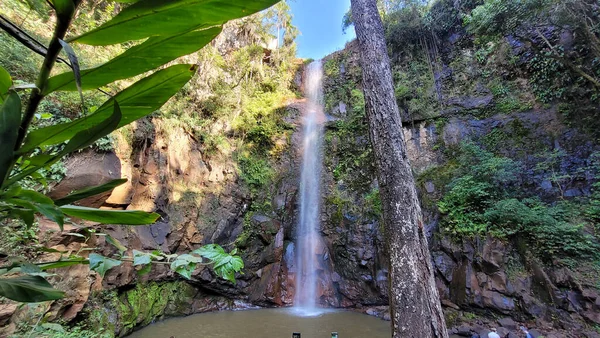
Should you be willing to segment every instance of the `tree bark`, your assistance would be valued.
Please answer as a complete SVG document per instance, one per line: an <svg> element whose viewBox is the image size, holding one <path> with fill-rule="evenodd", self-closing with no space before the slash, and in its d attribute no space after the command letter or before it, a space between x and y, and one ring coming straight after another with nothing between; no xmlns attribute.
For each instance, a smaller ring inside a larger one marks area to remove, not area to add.
<svg viewBox="0 0 600 338"><path fill-rule="evenodd" d="M383 215L386 243L390 257L389 281L390 285L390 308L392 323L392 337L397 338L448 337L443 314L435 282L427 240L423 227L422 216L415 185L409 161L407 157L399 112L394 94L393 84L383 27L376 5L376 0L351 0L352 14L359 46L365 98L370 140L374 151L383 209Z"/></svg>

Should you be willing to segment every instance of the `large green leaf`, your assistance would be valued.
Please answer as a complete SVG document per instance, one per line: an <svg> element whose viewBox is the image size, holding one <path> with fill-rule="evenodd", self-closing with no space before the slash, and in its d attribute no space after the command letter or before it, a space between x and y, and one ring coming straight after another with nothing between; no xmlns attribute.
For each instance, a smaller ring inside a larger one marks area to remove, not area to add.
<svg viewBox="0 0 600 338"><path fill-rule="evenodd" d="M46 301L59 299L64 297L64 292L54 289L43 277L37 276L29 276L27 275L14 278L4 278L0 279L0 295L9 299L17 301L30 303Z"/></svg>
<svg viewBox="0 0 600 338"><path fill-rule="evenodd" d="M75 217L104 224L144 225L152 224L161 216L156 213L149 213L141 211L119 210L110 210L90 208L70 205L60 207L60 210L65 214Z"/></svg>
<svg viewBox="0 0 600 338"><path fill-rule="evenodd" d="M82 149L91 145L99 139L109 134L113 131L117 129L122 118L121 110L117 100L113 100L113 111L111 115L103 121L86 129L80 131L75 134L61 152L59 156L62 157L74 151Z"/></svg>
<svg viewBox="0 0 600 338"><path fill-rule="evenodd" d="M215 244L210 244L193 251L203 257L209 260L213 267L214 272L220 277L229 281L235 284L235 273L240 271L244 266L243 261L239 255L236 255L237 251L235 250L230 253L226 253L224 249L220 246Z"/></svg>
<svg viewBox="0 0 600 338"><path fill-rule="evenodd" d="M122 261L111 259L95 253L91 253L89 256L89 263L90 269L95 271L99 273L103 278L107 271L114 267L121 265Z"/></svg>
<svg viewBox="0 0 600 338"><path fill-rule="evenodd" d="M41 270L45 271L45 270L61 268L68 267L75 265L82 264L88 264L88 259L87 259L83 257L71 257L69 258L61 258L59 261L38 264Z"/></svg>
<svg viewBox="0 0 600 338"><path fill-rule="evenodd" d="M89 128L79 131L75 135L71 137L68 143L60 153L51 155L43 154L27 159L29 163L17 174L12 176L7 182L9 185L19 181L27 176L32 175L38 170L44 167L48 167L67 155L75 151L86 147L92 144L99 139L109 134L117 128L122 117L121 111L117 101L112 101L114 105L112 114L102 121L97 124L89 126Z"/></svg>
<svg viewBox="0 0 600 338"><path fill-rule="evenodd" d="M0 104L2 104L8 95L9 90L12 85L12 80L9 74L4 68L0 67Z"/></svg>
<svg viewBox="0 0 600 338"><path fill-rule="evenodd" d="M130 48L125 52L102 65L94 68L81 71L81 85L83 90L95 89L118 80L132 77L154 69L179 57L195 52L213 40L221 31L221 26L208 29L183 33L178 35L153 37L141 44ZM73 91L77 89L72 72L68 72L50 78L44 93L48 93L59 90Z"/></svg>
<svg viewBox="0 0 600 338"><path fill-rule="evenodd" d="M127 182L127 179L117 179L98 186L93 187L89 187L84 189L73 192L67 196L60 199L54 201L55 205L60 206L70 204L76 201L99 194L105 192L109 191Z"/></svg>
<svg viewBox="0 0 600 338"><path fill-rule="evenodd" d="M26 209L33 210L40 213L49 219L57 223L62 230L64 222L64 215L54 204L52 200L46 196L36 191L23 189L19 191L16 196L6 199L6 202L15 205L22 207Z"/></svg>
<svg viewBox="0 0 600 338"><path fill-rule="evenodd" d="M17 139L17 135L21 119L21 100L16 92L11 92L6 100L0 108L0 187L8 174L13 160L13 152Z"/></svg>
<svg viewBox="0 0 600 338"><path fill-rule="evenodd" d="M91 45L108 45L120 43L132 40L138 40L153 36L167 36L205 27L218 26L230 20L250 15L271 6L280 0L246 0L242 1L224 0L146 0L137 2L119 13L116 17L93 30L73 39L74 41Z"/></svg>
<svg viewBox="0 0 600 338"><path fill-rule="evenodd" d="M188 254L182 254L177 257L170 265L171 269L176 272L188 279L191 279L191 276L197 265L197 264L202 262L202 258L198 257Z"/></svg>
<svg viewBox="0 0 600 338"><path fill-rule="evenodd" d="M159 71L133 84L102 105L95 113L71 122L50 126L32 131L28 135L20 151L22 153L28 152L39 146L57 144L69 140L78 132L94 126L108 118L112 112L114 100L118 101L123 115L118 126L119 128L149 114L161 107L168 99L179 91L192 77L196 69L195 65L175 65Z"/></svg>

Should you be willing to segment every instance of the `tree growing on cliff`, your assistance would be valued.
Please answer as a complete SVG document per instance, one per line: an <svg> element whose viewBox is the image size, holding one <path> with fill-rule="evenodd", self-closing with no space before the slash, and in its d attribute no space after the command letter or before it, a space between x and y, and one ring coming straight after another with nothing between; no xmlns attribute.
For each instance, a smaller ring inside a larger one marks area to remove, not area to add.
<svg viewBox="0 0 600 338"><path fill-rule="evenodd" d="M390 283L390 308L392 323L392 337L448 337L448 335L435 281L414 180L406 152L399 111L396 103L389 61L381 18L378 12L376 0L351 0L351 9L360 51L363 74L363 83L370 140L374 151L383 209L383 216L386 244L390 257L389 279Z"/></svg>

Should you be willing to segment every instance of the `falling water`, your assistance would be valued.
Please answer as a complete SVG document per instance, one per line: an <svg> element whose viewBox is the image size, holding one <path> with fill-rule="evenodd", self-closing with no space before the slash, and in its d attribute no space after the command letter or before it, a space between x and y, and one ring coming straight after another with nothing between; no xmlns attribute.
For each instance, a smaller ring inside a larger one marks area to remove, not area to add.
<svg viewBox="0 0 600 338"><path fill-rule="evenodd" d="M308 67L306 73L305 89L307 97L307 106L304 112L303 147L303 160L301 170L300 195L300 211L297 235L297 268L295 306L304 314L313 314L319 311L316 305L317 291L317 271L318 265L316 248L319 244L319 218L320 196L321 146L323 129L322 122L323 118L322 97L322 77L323 73L321 61L314 61Z"/></svg>

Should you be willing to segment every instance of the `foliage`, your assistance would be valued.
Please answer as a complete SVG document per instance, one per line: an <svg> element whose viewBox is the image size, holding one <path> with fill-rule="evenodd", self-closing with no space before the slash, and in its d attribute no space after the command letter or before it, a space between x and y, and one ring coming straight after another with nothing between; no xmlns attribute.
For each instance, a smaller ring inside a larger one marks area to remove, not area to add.
<svg viewBox="0 0 600 338"><path fill-rule="evenodd" d="M77 326L73 327L66 327L62 325L55 323L43 323L32 328L34 330L27 333L35 332L35 337L44 338L110 338L113 336L108 333L97 332L90 330L85 329ZM23 336L27 336L25 332Z"/></svg>
<svg viewBox="0 0 600 338"><path fill-rule="evenodd" d="M489 35L500 34L510 31L515 31L520 25L538 14L549 4L549 0L504 1L500 0L486 0L483 4L474 8L470 15L465 17L465 24L471 32L483 35Z"/></svg>
<svg viewBox="0 0 600 338"><path fill-rule="evenodd" d="M488 234L501 238L524 238L544 259L559 258L596 258L600 246L595 238L584 231L584 224L578 222L573 204L567 202L547 205L535 198L528 197L519 187L519 174L522 170L522 165L514 160L493 155L470 142L462 145L457 155L460 165L453 170L455 176L448 185L438 204L439 209L444 215L442 222L442 232L457 238L473 237Z"/></svg>
<svg viewBox="0 0 600 338"><path fill-rule="evenodd" d="M536 0L514 1L487 0L481 5L476 7L469 15L465 16L464 23L468 31L480 36L500 36L510 34L523 41L530 42L535 50L533 74L539 77L533 81L538 82L537 94L544 100L550 100L553 91L559 90L559 94L553 94L559 97L566 86L553 87L554 83L544 89L539 87L550 81L556 82L562 80L560 76L549 76L556 73L558 67L563 67L581 81L585 81L594 86L596 92L600 87L600 81L586 56L590 54L600 58L600 33L598 29L600 22L600 17L595 9L596 5L590 4L585 0L570 0L566 1L550 0ZM552 40L558 40L556 27L567 28L582 36L584 44L575 48L576 53L565 54L558 44L553 44ZM579 53L582 57L578 59L573 57Z"/></svg>
<svg viewBox="0 0 600 338"><path fill-rule="evenodd" d="M174 65L160 70L140 79L108 100L92 113L64 122L51 123L34 130L29 130L33 121L45 97L56 91L78 91L83 102L82 90L94 90L120 80L140 75L199 49L212 40L221 29L221 25L229 20L248 15L273 5L277 1L261 0L246 2L242 5L222 1L217 11L213 3L182 1L173 6L160 2L141 1L123 8L115 17L88 31L72 38L68 41L97 46L104 46L149 38L99 66L80 70L77 56L72 48L63 40L81 1L49 1L47 11L54 11L56 18L55 30L27 105L22 113L20 97L12 87L12 81L5 70L0 71L0 142L0 220L22 219L29 228L33 225L34 215L38 213L55 222L62 228L66 215L101 223L120 224L147 224L155 221L159 215L141 212L102 210L61 204L31 189L24 189L19 185L26 178L39 176L40 170L50 167L69 154L94 144L101 148L106 148L106 143L96 143L118 128L149 114L160 107L183 86L188 82L196 70L196 66L188 64ZM91 253L88 259L75 256L60 260L54 264L12 264L1 273L17 277L0 278L0 295L19 301L35 302L60 298L62 293L53 289L45 279L43 270L76 264L88 264L102 276L110 268L119 265L124 256L118 260ZM220 275L232 281L234 272L244 266L235 257L219 251L219 256L210 256L216 249L202 252ZM49 77L61 48L65 50L73 71ZM112 189L112 185L77 192L67 197L70 202ZM183 255L171 258L181 261ZM214 28L200 28L209 25Z"/></svg>
<svg viewBox="0 0 600 338"><path fill-rule="evenodd" d="M271 181L275 173L267 160L255 154L247 153L249 154L242 154L238 155L237 160L239 164L239 173L242 180L252 189L256 191Z"/></svg>
<svg viewBox="0 0 600 338"><path fill-rule="evenodd" d="M365 203L367 206L367 212L371 213L373 216L377 217L381 217L382 215L383 210L379 189L374 189L364 197Z"/></svg>
<svg viewBox="0 0 600 338"><path fill-rule="evenodd" d="M598 258L598 250L600 246L592 236L583 232L583 225L569 223L570 213L563 214L561 206L548 207L534 200L520 201L516 199L506 199L496 202L494 206L485 212L484 218L490 226L490 231L494 234L501 237L526 235L531 244L536 247L536 251L553 257Z"/></svg>

